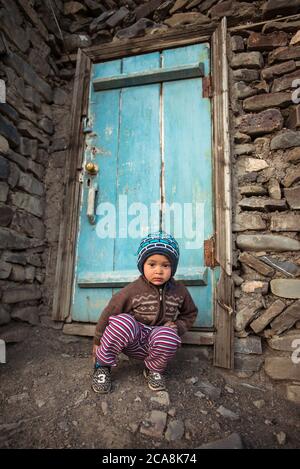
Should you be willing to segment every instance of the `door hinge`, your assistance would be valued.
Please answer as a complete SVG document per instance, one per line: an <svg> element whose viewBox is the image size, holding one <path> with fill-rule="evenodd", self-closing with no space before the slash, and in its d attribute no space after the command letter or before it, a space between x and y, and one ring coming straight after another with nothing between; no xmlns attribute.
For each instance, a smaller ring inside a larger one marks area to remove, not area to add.
<svg viewBox="0 0 300 469"><path fill-rule="evenodd" d="M202 80L202 97L205 98L212 98L212 82L211 75L206 75L208 76L204 76Z"/></svg>
<svg viewBox="0 0 300 469"><path fill-rule="evenodd" d="M204 260L205 266L213 268L218 265L218 263L215 258L215 241L214 237L209 238L211 239L204 240Z"/></svg>

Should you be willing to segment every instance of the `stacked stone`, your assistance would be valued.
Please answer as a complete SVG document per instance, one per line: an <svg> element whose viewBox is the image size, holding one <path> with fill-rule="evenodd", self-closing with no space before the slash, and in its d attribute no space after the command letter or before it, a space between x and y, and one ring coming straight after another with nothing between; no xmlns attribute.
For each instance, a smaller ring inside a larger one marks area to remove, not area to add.
<svg viewBox="0 0 300 469"><path fill-rule="evenodd" d="M65 96L61 88L68 85L60 77L55 63L54 50L58 51L59 43L47 28L29 2L22 0L16 1L0 0L0 34L1 40L0 55L0 77L5 88L5 99L0 105L0 325L8 324L12 319L25 321L31 324L38 324L47 304L47 296L52 294L45 289L45 273L51 258L53 243L57 244L59 225L59 203L52 205L52 193L56 192L56 198L63 195L62 181L63 177L62 161L64 157L56 151L55 144L62 130L56 107L59 103L60 114L66 113ZM46 189L46 174L48 167L57 168ZM52 140L55 131L56 139Z"/></svg>
<svg viewBox="0 0 300 469"><path fill-rule="evenodd" d="M261 0L254 3L230 0L219 2L219 0L126 0L105 0L101 2L94 0L86 0L82 1L68 1L64 3L64 17L61 23L64 30L64 45L67 52L76 51L78 47L85 47L119 39L126 39L162 32L171 28L187 26L191 24L206 25L219 21L223 16L227 16L232 24L244 22L260 18L261 11L260 7L265 3Z"/></svg>
<svg viewBox="0 0 300 469"><path fill-rule="evenodd" d="M300 20L289 23L267 23L261 30L240 32L231 36L230 78L231 82L231 109L234 128L233 137L233 164L234 202L233 225L236 241L235 291L237 311L235 329L237 343L252 349L252 353L261 354L260 341L262 337L267 338L269 346L273 349L288 352L285 357L272 357L265 360L265 371L275 379L300 379L300 371L291 359L291 353L298 344L294 341L300 338L300 211L300 116L299 93L297 89L300 84ZM261 366L262 359L252 359L254 371Z"/></svg>

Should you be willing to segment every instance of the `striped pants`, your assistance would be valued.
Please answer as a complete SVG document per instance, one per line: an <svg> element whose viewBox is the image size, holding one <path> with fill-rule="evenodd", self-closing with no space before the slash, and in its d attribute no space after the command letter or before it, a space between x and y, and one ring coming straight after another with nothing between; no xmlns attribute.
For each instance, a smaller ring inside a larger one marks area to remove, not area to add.
<svg viewBox="0 0 300 469"><path fill-rule="evenodd" d="M116 360L119 353L123 353L133 358L143 360L147 368L153 371L162 373L166 368L168 361L173 358L181 344L181 340L176 331L170 327L158 326L148 326L139 322L132 316L128 314L118 314L120 315L110 317L104 332L101 338L101 342L96 353L97 362L103 366L116 366Z"/></svg>

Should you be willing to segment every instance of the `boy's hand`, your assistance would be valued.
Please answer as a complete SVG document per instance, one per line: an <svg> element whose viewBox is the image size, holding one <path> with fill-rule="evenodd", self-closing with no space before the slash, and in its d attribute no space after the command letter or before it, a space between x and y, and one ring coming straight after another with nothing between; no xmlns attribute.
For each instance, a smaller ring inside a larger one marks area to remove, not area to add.
<svg viewBox="0 0 300 469"><path fill-rule="evenodd" d="M94 363L95 365L96 357L96 353L98 346L99 345L93 345L92 354L93 365Z"/></svg>
<svg viewBox="0 0 300 469"><path fill-rule="evenodd" d="M167 321L164 325L164 326L169 327L173 329L176 329L177 332L177 325L172 321Z"/></svg>

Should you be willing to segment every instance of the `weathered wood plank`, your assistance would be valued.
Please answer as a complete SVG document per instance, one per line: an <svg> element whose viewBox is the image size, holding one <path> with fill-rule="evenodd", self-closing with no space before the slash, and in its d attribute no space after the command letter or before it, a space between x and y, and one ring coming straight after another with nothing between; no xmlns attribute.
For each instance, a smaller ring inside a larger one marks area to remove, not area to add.
<svg viewBox="0 0 300 469"><path fill-rule="evenodd" d="M80 184L77 175L82 162L84 139L84 135L82 131L82 118L86 115L89 86L89 79L91 63L90 59L79 49L74 85L70 122L70 142L67 156L65 172L65 185L66 189L61 218L57 258L52 315L53 320L64 320L69 315L73 278L73 274L75 247L75 243L77 232L77 219L80 188Z"/></svg>
<svg viewBox="0 0 300 469"><path fill-rule="evenodd" d="M115 76L93 80L93 86L95 91L100 91L125 87L136 86L148 84L192 78L201 77L204 75L204 67L202 63L197 64L199 65L164 69L153 70L148 72L127 74L120 76Z"/></svg>
<svg viewBox="0 0 300 469"><path fill-rule="evenodd" d="M84 49L84 51L90 58L94 62L98 62L133 55L141 54L174 47L178 47L188 45L209 41L212 33L216 30L216 25L211 24L206 26L191 25L187 28L179 28L172 31L159 34L154 37L150 36L127 40L114 41L113 43L105 44L101 44L101 46L94 46ZM76 54L70 54L62 57L59 62L61 63L76 62Z"/></svg>
<svg viewBox="0 0 300 469"><path fill-rule="evenodd" d="M203 345L212 345L214 342L214 336L213 332L189 331L182 337L182 343L186 344ZM95 324L77 323L74 322L69 324L65 324L63 328L63 333L69 335L73 335L86 336L93 337L95 332Z"/></svg>
<svg viewBox="0 0 300 469"><path fill-rule="evenodd" d="M215 319L215 326L216 330L214 352L214 365L226 368L233 368L233 283L230 276L232 269L232 248L231 225L231 204L230 161L228 87L228 73L226 49L227 36L226 31L226 18L224 18L212 38L213 70L213 97L214 147L215 186L216 228L216 259L220 265L221 272L219 281L216 290Z"/></svg>

